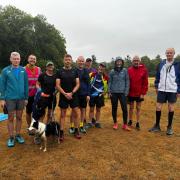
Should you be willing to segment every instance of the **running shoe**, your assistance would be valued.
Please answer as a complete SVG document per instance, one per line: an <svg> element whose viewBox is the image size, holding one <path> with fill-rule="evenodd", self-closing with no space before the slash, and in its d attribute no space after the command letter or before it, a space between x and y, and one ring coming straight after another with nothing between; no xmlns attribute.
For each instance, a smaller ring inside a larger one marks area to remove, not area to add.
<svg viewBox="0 0 180 180"><path fill-rule="evenodd" d="M81 133L86 133L86 129L84 127L80 127L79 129Z"/></svg>
<svg viewBox="0 0 180 180"><path fill-rule="evenodd" d="M149 129L149 132L160 132L161 130L159 125L154 125L153 127Z"/></svg>
<svg viewBox="0 0 180 180"><path fill-rule="evenodd" d="M81 137L78 130L76 132L75 130L74 137L77 139L81 139Z"/></svg>
<svg viewBox="0 0 180 180"><path fill-rule="evenodd" d="M132 120L129 120L128 122L128 126L132 126Z"/></svg>
<svg viewBox="0 0 180 180"><path fill-rule="evenodd" d="M15 141L14 137L10 137L7 142L7 146L10 147L14 147L15 145Z"/></svg>
<svg viewBox="0 0 180 180"><path fill-rule="evenodd" d="M74 134L75 132L75 128L71 127L70 129L69 127L69 132L70 134Z"/></svg>
<svg viewBox="0 0 180 180"><path fill-rule="evenodd" d="M131 129L126 125L128 124L124 124L122 127L122 129L127 131L131 131Z"/></svg>
<svg viewBox="0 0 180 180"><path fill-rule="evenodd" d="M166 134L169 135L173 135L173 129L171 127L167 127L167 129Z"/></svg>
<svg viewBox="0 0 180 180"><path fill-rule="evenodd" d="M96 123L96 121L93 117L92 119L92 124L95 125Z"/></svg>
<svg viewBox="0 0 180 180"><path fill-rule="evenodd" d="M140 130L140 123L138 121L136 124L136 130Z"/></svg>
<svg viewBox="0 0 180 180"><path fill-rule="evenodd" d="M25 141L23 137L19 134L18 133L15 137L16 141L20 144L23 144Z"/></svg>
<svg viewBox="0 0 180 180"><path fill-rule="evenodd" d="M118 128L118 123L114 123L113 128L115 130L119 129Z"/></svg>
<svg viewBox="0 0 180 180"><path fill-rule="evenodd" d="M101 128L101 124L98 122L96 122L95 125L96 128Z"/></svg>

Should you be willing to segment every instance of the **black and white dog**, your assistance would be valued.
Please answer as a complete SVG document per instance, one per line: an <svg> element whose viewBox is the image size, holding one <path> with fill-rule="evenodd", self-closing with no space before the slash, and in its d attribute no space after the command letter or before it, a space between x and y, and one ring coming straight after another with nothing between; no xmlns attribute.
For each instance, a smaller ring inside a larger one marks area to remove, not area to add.
<svg viewBox="0 0 180 180"><path fill-rule="evenodd" d="M42 151L46 152L47 150L47 137L51 135L53 136L57 136L58 137L58 141L59 143L60 127L60 126L58 122L54 121L52 121L49 123L47 125L41 122L37 121L34 119L32 119L30 127L27 129L30 136L31 135L35 135L40 137L42 141L41 140L41 145L40 149L43 149L42 140L44 143L44 150Z"/></svg>

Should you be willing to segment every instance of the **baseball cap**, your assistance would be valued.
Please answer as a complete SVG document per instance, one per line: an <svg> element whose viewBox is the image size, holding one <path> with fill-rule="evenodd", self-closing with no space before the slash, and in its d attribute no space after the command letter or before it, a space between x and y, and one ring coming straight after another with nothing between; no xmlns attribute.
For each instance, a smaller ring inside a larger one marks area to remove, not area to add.
<svg viewBox="0 0 180 180"><path fill-rule="evenodd" d="M102 62L103 63L98 64L101 66L106 67L106 64Z"/></svg>
<svg viewBox="0 0 180 180"><path fill-rule="evenodd" d="M54 66L54 63L52 61L48 61L46 64L46 68L48 66Z"/></svg>

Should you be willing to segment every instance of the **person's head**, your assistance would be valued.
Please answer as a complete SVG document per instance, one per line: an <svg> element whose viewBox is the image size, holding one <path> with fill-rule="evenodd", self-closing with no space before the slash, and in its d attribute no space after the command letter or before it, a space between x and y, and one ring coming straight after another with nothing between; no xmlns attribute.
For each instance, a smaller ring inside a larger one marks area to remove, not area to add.
<svg viewBox="0 0 180 180"><path fill-rule="evenodd" d="M174 57L175 53L175 49L173 48L169 48L165 51L167 52L165 53L168 61L172 61Z"/></svg>
<svg viewBox="0 0 180 180"><path fill-rule="evenodd" d="M87 58L85 63L85 67L88 69L91 68L92 64L92 59L91 58Z"/></svg>
<svg viewBox="0 0 180 180"><path fill-rule="evenodd" d="M18 67L20 63L21 60L20 55L18 52L12 52L10 56L10 61L13 66Z"/></svg>
<svg viewBox="0 0 180 180"><path fill-rule="evenodd" d="M134 67L138 67L141 61L141 58L140 57L136 55L137 56L134 56L132 60L132 64Z"/></svg>
<svg viewBox="0 0 180 180"><path fill-rule="evenodd" d="M32 54L31 53L28 57L28 62L31 66L35 66L36 62L36 56Z"/></svg>
<svg viewBox="0 0 180 180"><path fill-rule="evenodd" d="M71 68L72 64L72 56L70 54L66 54L64 57L64 67L67 68Z"/></svg>
<svg viewBox="0 0 180 180"><path fill-rule="evenodd" d="M122 57L118 56L117 58L116 56L115 63L115 68L122 68L124 65L124 59L123 61Z"/></svg>
<svg viewBox="0 0 180 180"><path fill-rule="evenodd" d="M105 63L100 63L98 69L99 74L100 73L104 73L105 71L106 66Z"/></svg>
<svg viewBox="0 0 180 180"><path fill-rule="evenodd" d="M83 56L79 56L77 59L77 62L76 60L78 68L82 69L83 68L85 64L85 60Z"/></svg>
<svg viewBox="0 0 180 180"><path fill-rule="evenodd" d="M54 69L54 63L52 61L48 61L46 65L46 71L49 73L53 73Z"/></svg>

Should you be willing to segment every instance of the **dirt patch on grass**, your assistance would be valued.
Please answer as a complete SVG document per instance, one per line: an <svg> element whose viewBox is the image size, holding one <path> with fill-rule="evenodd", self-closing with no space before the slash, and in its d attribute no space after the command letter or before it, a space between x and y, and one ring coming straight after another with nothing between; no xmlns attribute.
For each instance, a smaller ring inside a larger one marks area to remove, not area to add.
<svg viewBox="0 0 180 180"><path fill-rule="evenodd" d="M22 133L26 141L24 145L17 144L14 148L6 148L7 133L6 122L0 122L0 179L68 179L120 179L124 180L129 179L140 179L144 180L149 179L180 179L180 112L179 101L176 107L174 122L174 128L175 134L171 137L166 137L167 115L167 106L163 108L161 124L162 132L157 134L148 132L148 129L153 125L155 117L155 95L152 89L150 91L150 95L146 97L146 99L142 107L141 131L137 131L133 128L131 132L124 132L119 125L119 130L115 131L112 128L111 106L109 99L106 103L106 105L103 109L101 119L103 129L97 129L93 128L88 130L87 134L83 136L82 140L77 140L68 134L69 118L66 119L66 133L64 143L59 144L54 140L51 137L48 142L48 151L45 153L39 150L39 146L33 143L33 138L27 135L26 128L25 116L23 116L23 122ZM118 121L122 126L122 114L119 106ZM57 106L56 111L56 115L59 119L59 110Z"/></svg>

